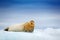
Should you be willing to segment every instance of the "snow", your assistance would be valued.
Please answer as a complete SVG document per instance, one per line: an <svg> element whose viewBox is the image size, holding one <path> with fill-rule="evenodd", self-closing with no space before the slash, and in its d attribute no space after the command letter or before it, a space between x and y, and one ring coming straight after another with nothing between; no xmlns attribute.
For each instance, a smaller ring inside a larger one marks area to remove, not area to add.
<svg viewBox="0 0 60 40"><path fill-rule="evenodd" d="M34 32L31 33L27 32L8 32L1 30L0 31L0 40L60 40L60 29L59 29L48 28L43 30L41 29L35 29Z"/></svg>

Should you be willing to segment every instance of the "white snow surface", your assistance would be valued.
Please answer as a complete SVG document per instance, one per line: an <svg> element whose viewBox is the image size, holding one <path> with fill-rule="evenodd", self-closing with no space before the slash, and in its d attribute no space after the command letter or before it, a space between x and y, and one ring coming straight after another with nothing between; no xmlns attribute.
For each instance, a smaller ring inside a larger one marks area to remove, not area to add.
<svg viewBox="0 0 60 40"><path fill-rule="evenodd" d="M30 33L28 32L9 32L1 30L0 31L0 40L60 40L60 29L59 29L48 28L43 30L41 29L35 29L34 32Z"/></svg>

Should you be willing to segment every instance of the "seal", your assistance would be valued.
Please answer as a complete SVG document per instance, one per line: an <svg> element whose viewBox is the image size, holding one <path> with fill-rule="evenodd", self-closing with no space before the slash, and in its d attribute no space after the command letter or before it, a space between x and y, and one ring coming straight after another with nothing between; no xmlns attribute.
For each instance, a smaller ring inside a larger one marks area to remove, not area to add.
<svg viewBox="0 0 60 40"><path fill-rule="evenodd" d="M34 31L34 27L35 25L34 20L31 20L22 24L16 24L8 27L4 29L4 31L8 31L19 32L33 32Z"/></svg>

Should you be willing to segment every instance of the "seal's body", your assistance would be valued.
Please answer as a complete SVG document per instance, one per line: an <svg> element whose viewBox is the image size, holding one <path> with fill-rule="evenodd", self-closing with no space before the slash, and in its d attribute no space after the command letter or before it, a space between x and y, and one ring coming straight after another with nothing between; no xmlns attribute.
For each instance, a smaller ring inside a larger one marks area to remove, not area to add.
<svg viewBox="0 0 60 40"><path fill-rule="evenodd" d="M3 30L8 31L20 32L33 32L34 28L34 21L32 19L31 21L21 24L16 24L8 27Z"/></svg>

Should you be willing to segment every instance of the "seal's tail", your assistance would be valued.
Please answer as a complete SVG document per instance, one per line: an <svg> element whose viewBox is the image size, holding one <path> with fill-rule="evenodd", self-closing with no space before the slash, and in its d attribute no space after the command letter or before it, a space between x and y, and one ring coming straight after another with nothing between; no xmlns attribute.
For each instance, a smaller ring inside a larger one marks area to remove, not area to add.
<svg viewBox="0 0 60 40"><path fill-rule="evenodd" d="M4 29L4 31L8 31L9 28L7 27L8 28Z"/></svg>

